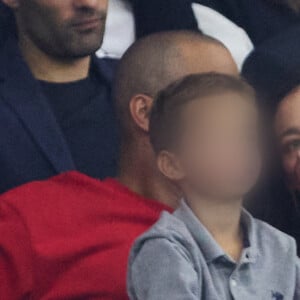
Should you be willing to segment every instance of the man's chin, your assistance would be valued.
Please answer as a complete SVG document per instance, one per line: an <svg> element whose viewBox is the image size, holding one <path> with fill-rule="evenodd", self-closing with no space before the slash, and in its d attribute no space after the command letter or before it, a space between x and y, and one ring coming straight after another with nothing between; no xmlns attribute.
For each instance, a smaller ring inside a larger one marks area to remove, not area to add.
<svg viewBox="0 0 300 300"><path fill-rule="evenodd" d="M101 46L101 44L98 45L93 47L88 48L88 47L81 49L77 50L79 51L75 51L72 53L73 58L82 58L93 55L98 51Z"/></svg>
<svg viewBox="0 0 300 300"><path fill-rule="evenodd" d="M82 40L82 41L79 45L79 43L73 47L69 47L71 48L67 49L63 55L64 58L78 59L93 55L98 51L101 46L102 43L100 42L95 42L89 43Z"/></svg>
<svg viewBox="0 0 300 300"><path fill-rule="evenodd" d="M103 34L104 36L103 27L98 29L79 33L74 31L69 34L68 38L65 39L65 44L63 48L66 50L62 53L64 57L75 58L81 58L95 54L101 47L103 40Z"/></svg>

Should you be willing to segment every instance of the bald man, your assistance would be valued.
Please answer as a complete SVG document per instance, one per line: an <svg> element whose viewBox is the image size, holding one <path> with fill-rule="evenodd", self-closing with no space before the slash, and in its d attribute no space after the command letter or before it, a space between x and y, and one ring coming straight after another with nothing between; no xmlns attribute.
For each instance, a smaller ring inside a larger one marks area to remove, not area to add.
<svg viewBox="0 0 300 300"><path fill-rule="evenodd" d="M46 181L35 182L21 187L3 195L0 201L0 290L1 299L85 299L118 300L127 299L126 288L126 273L128 254L134 239L154 224L163 210L171 211L177 205L178 197L177 190L159 176L154 163L154 155L148 138L148 118L154 97L160 89L175 79L190 73L217 71L237 75L237 69L230 54L220 43L197 34L185 32L158 34L139 41L129 49L121 63L116 84L116 105L119 113L123 135L123 142L119 177L101 182L77 172L69 172Z"/></svg>
<svg viewBox="0 0 300 300"><path fill-rule="evenodd" d="M169 32L156 34L143 39L128 50L121 61L116 80L116 100L119 118L121 120L122 152L119 167L119 177L121 182L137 193L151 198L158 199L162 202L170 205L169 187L157 169L148 134L148 118L156 93L175 80L188 74L195 73L201 73L213 71L226 74L238 75L238 68L228 50L219 42L212 38L201 35L196 32L179 31L181 32ZM174 200L170 203L174 207Z"/></svg>

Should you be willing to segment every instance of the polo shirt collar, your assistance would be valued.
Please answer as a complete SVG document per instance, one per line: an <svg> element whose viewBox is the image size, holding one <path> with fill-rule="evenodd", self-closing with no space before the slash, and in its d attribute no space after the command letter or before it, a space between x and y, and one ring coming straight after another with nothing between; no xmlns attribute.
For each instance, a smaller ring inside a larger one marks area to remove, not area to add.
<svg viewBox="0 0 300 300"><path fill-rule="evenodd" d="M205 259L208 264L213 262L222 257L228 257L228 256L205 227L198 219L183 199L181 205L174 214L177 217L184 222L197 244L203 254ZM241 258L240 263L248 263L255 262L258 253L257 248L257 238L255 232L255 223L253 218L246 210L242 210L242 223L245 229L245 247Z"/></svg>
<svg viewBox="0 0 300 300"><path fill-rule="evenodd" d="M243 259L251 263L256 261L258 254L259 256L258 245L258 239L257 228L255 220L245 209L243 209L242 214L241 221L244 228L245 244L244 252L245 256L240 259L244 260Z"/></svg>
<svg viewBox="0 0 300 300"><path fill-rule="evenodd" d="M217 259L226 255L224 251L217 243L209 232L205 227L198 219L183 199L181 205L178 210L174 213L180 220L184 222L197 244L203 254L205 259L207 263L210 263Z"/></svg>

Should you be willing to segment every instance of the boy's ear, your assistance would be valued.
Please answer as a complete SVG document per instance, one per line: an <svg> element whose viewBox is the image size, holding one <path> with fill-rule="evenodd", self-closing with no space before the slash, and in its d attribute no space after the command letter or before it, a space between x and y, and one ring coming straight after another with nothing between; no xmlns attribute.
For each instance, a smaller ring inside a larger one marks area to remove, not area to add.
<svg viewBox="0 0 300 300"><path fill-rule="evenodd" d="M20 1L21 0L2 0L3 3L12 9L15 9L19 7Z"/></svg>
<svg viewBox="0 0 300 300"><path fill-rule="evenodd" d="M149 118L151 111L153 103L153 98L143 94L140 94L133 97L130 102L130 110L131 116L137 126L144 131L147 132L149 131Z"/></svg>
<svg viewBox="0 0 300 300"><path fill-rule="evenodd" d="M158 156L157 161L158 167L162 174L167 178L172 181L178 182L184 178L184 174L180 167L180 165L175 156L176 155L174 155L167 151L162 151Z"/></svg>

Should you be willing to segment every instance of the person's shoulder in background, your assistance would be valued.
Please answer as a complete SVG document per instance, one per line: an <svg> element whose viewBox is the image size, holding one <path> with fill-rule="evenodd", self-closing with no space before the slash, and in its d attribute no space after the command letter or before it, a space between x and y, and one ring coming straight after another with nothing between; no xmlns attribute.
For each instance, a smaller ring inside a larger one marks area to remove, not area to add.
<svg viewBox="0 0 300 300"><path fill-rule="evenodd" d="M219 40L228 48L240 68L246 58L253 49L252 43L245 31L217 11L211 8L189 0L169 0L159 1L155 0L150 2L142 0L137 1L111 0L109 6L106 30L103 47L96 53L100 57L109 57L120 58L136 38L140 38L157 32L171 30L193 30L202 32Z"/></svg>
<svg viewBox="0 0 300 300"><path fill-rule="evenodd" d="M1 280L0 293L4 299L19 299L36 294L42 295L41 299L48 299L52 294L62 299L69 299L71 293L74 298L82 299L91 293L100 299L126 299L126 268L129 251L133 241L156 221L163 210L172 210L162 204L142 197L129 190L114 179L108 179L104 181L97 180L75 171L71 171L46 180L29 183L3 194L0 198L0 250L8 255L0 255L0 276ZM80 287L74 290L73 286ZM72 281L72 287L68 284Z"/></svg>
<svg viewBox="0 0 300 300"><path fill-rule="evenodd" d="M220 41L226 46L231 53L240 70L244 62L247 57L251 52L254 48L252 43L250 39L245 30L234 23L229 19L217 11L207 6L196 3L192 3L192 8L200 30L205 34L211 36Z"/></svg>
<svg viewBox="0 0 300 300"><path fill-rule="evenodd" d="M281 32L283 32L290 27L299 23L299 15L287 5L283 3L278 3L281 1L269 0L190 0L205 5L219 12L226 17L245 30L250 37L255 46L259 45L266 40Z"/></svg>
<svg viewBox="0 0 300 300"><path fill-rule="evenodd" d="M137 194L121 184L118 180L110 178L103 180L98 180L77 171L69 171L44 180L39 180L31 182L10 190L0 195L0 203L5 202L21 211L26 215L27 211L33 218L40 215L43 210L46 214L57 210L57 203L71 214L72 208L77 209L81 206L88 210L88 207L100 207L101 214L104 216L108 213L107 209L109 204L119 209L124 209L131 213L140 212L148 208L156 212L158 217L162 210L172 211L172 209L152 199L147 199L142 196ZM40 208L34 212L34 208ZM141 207L141 211L137 210ZM39 214L35 213L39 210Z"/></svg>

